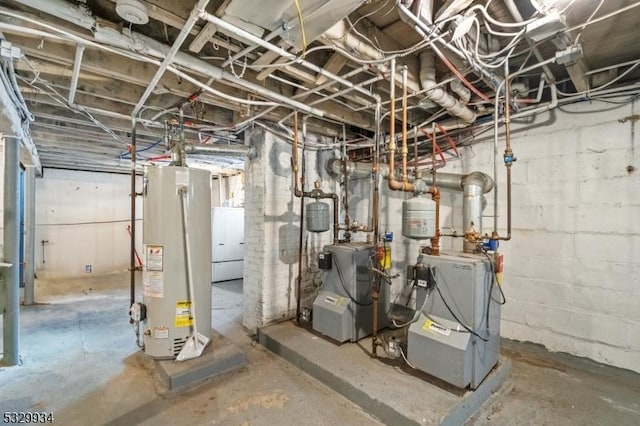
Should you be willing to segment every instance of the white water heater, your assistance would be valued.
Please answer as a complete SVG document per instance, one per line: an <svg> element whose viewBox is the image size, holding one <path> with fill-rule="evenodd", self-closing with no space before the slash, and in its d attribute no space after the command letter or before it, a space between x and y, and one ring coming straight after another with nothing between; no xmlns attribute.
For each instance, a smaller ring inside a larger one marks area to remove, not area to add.
<svg viewBox="0 0 640 426"><path fill-rule="evenodd" d="M146 319L144 337L144 351L151 357L161 359L172 359L176 357L191 334L194 318L197 322L198 333L211 338L211 179L209 171L175 166L151 167L145 170L143 239L144 247L143 266L143 303L146 308ZM185 197L191 260L194 295L189 295L188 284L181 188L187 188ZM195 312L191 309L195 298Z"/></svg>

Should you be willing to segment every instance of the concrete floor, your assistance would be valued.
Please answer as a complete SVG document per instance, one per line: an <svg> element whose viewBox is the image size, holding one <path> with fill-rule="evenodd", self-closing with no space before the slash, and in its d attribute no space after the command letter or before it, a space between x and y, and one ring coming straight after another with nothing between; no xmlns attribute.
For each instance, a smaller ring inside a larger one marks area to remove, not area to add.
<svg viewBox="0 0 640 426"><path fill-rule="evenodd" d="M255 344L240 325L242 306L242 281L213 284L213 326L246 352L250 364L241 370L221 376L190 392L176 396L164 393L153 378L147 360L137 350L128 317L128 274L115 275L60 281L38 282L36 297L40 305L22 308L21 321L23 366L0 368L0 411L52 411L58 424L71 425L95 424L130 425L134 424L245 425L300 424L311 425L341 424L358 425L380 424L357 407L301 371ZM550 424L577 425L599 424L640 425L640 375L563 354L551 354L536 345L505 341L502 352L512 359L513 372L503 392L496 393L467 424L474 425L529 425Z"/></svg>
<svg viewBox="0 0 640 426"><path fill-rule="evenodd" d="M190 392L178 395L164 393L152 376L147 360L137 349L133 332L128 322L128 278L125 273L103 277L38 283L36 298L41 304L22 308L21 322L23 366L0 368L0 411L53 411L57 424L68 425L107 424L113 425L158 424L212 425L337 424L344 423L359 425L379 424L356 406L288 363L256 345L239 324L242 311L242 280L213 285L213 321L216 329L245 350L249 363L247 367L219 377Z"/></svg>

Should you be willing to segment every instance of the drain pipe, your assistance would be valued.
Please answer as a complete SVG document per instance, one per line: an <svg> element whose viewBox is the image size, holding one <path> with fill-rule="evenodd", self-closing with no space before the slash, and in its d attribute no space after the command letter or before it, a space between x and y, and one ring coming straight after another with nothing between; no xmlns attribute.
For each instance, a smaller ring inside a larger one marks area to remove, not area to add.
<svg viewBox="0 0 640 426"><path fill-rule="evenodd" d="M19 270L20 266L19 237L19 201L20 197L19 174L20 161L19 157L20 139L6 136L4 140L4 208L3 219L4 223L3 250L4 262L12 266L4 268L4 295L5 305L3 314L3 354L2 365L13 366L19 364L19 345L20 341L19 330L19 311L20 307L19 292Z"/></svg>
<svg viewBox="0 0 640 426"><path fill-rule="evenodd" d="M437 84L435 73L435 58L433 52L424 50L420 55L420 78L423 89L427 91L425 96L445 109L452 115L460 118L461 120L469 125L475 121L476 117L476 113L461 101L457 99L449 93L442 87ZM464 97L470 97L469 91L463 92L464 87L458 91L465 94ZM460 82L458 82L461 87L462 85Z"/></svg>

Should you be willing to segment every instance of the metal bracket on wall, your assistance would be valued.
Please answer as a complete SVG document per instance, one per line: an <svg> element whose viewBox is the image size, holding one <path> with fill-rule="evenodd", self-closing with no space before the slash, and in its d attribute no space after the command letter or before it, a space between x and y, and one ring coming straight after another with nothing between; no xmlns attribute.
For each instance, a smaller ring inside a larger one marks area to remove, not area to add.
<svg viewBox="0 0 640 426"><path fill-rule="evenodd" d="M43 264L46 263L45 258L45 246L49 244L49 240L41 240L40 245L41 243L42 249L42 262Z"/></svg>

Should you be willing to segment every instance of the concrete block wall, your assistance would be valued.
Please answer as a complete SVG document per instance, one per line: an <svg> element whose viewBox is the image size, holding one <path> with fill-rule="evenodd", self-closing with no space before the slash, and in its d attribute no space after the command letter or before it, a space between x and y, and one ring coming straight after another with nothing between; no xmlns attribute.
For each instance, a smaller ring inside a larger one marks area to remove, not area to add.
<svg viewBox="0 0 640 426"><path fill-rule="evenodd" d="M127 231L130 216L129 175L49 169L44 169L43 179L36 179L36 272L40 278L57 278L89 275L85 265L91 265L91 275L125 270L129 269L129 235ZM138 252L141 253L142 229L142 220L137 221ZM142 218L142 199L138 197L137 216ZM48 241L43 255L42 240Z"/></svg>
<svg viewBox="0 0 640 426"><path fill-rule="evenodd" d="M262 130L255 130L250 137L250 144L256 148L256 157L247 162L245 170L245 227L246 243L244 281L244 309L243 322L246 327L253 329L268 323L295 316L296 306L296 280L298 268L298 259L300 215L300 200L293 195L293 173L291 165L291 145ZM324 245L330 243L332 238L332 232L317 234L305 232L303 242L304 253L303 264L302 305L309 306L312 302L316 288L319 284L319 273L315 260ZM311 189L315 180L321 179L323 183L322 189L328 192L335 191L335 185L325 172L316 167L333 153L306 150L307 190Z"/></svg>
<svg viewBox="0 0 640 426"><path fill-rule="evenodd" d="M513 240L502 243L500 249L505 255L504 289L508 300L502 311L502 335L514 339L541 343L551 350L567 352L631 370L640 371L640 173L627 170L628 166L638 167L638 139L633 130L633 122L625 119L635 113L631 104L617 105L594 102L568 105L513 125L513 150L518 159L513 168ZM476 170L492 174L493 162L492 138L486 137L463 152L462 161L450 164L444 171L467 173ZM505 169L501 158L505 143L501 133L499 152L499 232L505 235L506 215ZM489 192L484 231L492 231L493 194Z"/></svg>

